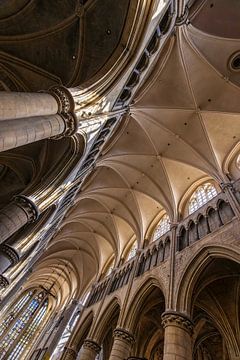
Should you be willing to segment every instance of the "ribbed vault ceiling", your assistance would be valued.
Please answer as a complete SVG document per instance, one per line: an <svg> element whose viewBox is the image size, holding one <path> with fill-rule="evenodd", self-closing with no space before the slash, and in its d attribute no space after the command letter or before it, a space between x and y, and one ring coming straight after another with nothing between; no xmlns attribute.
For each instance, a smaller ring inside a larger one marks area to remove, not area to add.
<svg viewBox="0 0 240 360"><path fill-rule="evenodd" d="M87 287L89 280L102 270L103 266L114 252L117 262L125 247L137 237L140 245L149 235L149 230L159 217L165 208L173 222L179 219L179 208L186 192L197 182L205 178L213 178L219 183L227 179L223 169L232 150L238 147L240 135L240 72L231 72L228 67L228 60L232 54L240 49L240 33L238 20L225 1L199 1L190 11L190 23L178 26L168 41L145 83L135 97L131 107L131 113L124 120L114 138L97 162L95 170L87 180L79 193L75 204L70 210L48 252L53 257L70 258L80 276L79 293ZM240 10L239 2L231 0L236 12ZM229 26L221 27L221 21L225 21ZM215 10L214 21L209 22Z"/></svg>

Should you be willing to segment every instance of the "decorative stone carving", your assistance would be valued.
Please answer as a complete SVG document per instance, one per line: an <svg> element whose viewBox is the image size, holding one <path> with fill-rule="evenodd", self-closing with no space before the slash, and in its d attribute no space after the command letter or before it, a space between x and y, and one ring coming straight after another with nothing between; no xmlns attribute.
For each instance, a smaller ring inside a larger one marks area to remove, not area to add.
<svg viewBox="0 0 240 360"><path fill-rule="evenodd" d="M72 95L68 89L63 86L54 86L49 89L49 93L55 98L58 103L59 107L59 111L58 112L62 114L66 114L74 111L75 104Z"/></svg>
<svg viewBox="0 0 240 360"><path fill-rule="evenodd" d="M132 334L126 330L122 328L116 328L113 333L114 337L114 338L118 338L126 341L131 344L132 344L136 341L135 340Z"/></svg>
<svg viewBox="0 0 240 360"><path fill-rule="evenodd" d="M179 312L166 312L162 314L162 324L164 328L168 326L176 326L181 328L187 331L191 334L193 333L193 324L192 322L186 315L178 313Z"/></svg>
<svg viewBox="0 0 240 360"><path fill-rule="evenodd" d="M65 128L64 132L52 138L58 139L67 136L71 136L75 134L78 128L78 121L76 115L71 113L66 113L68 114L61 114L61 116L63 119L65 123Z"/></svg>
<svg viewBox="0 0 240 360"><path fill-rule="evenodd" d="M100 352L101 348L101 346L100 346L94 341L90 339L86 339L83 344L83 347L86 348L90 349L94 351L98 354Z"/></svg>
<svg viewBox="0 0 240 360"><path fill-rule="evenodd" d="M16 265L19 261L19 256L16 250L8 245L6 244L1 244L0 247L0 252L7 256L7 258L9 258L12 264L12 266Z"/></svg>
<svg viewBox="0 0 240 360"><path fill-rule="evenodd" d="M23 195L17 195L14 199L15 203L24 210L24 211L27 215L28 219L29 222L33 222L37 220L39 216L39 212L37 207L30 199Z"/></svg>
<svg viewBox="0 0 240 360"><path fill-rule="evenodd" d="M66 360L73 360L77 359L77 353L74 349L68 348L64 348L64 352L63 359Z"/></svg>
<svg viewBox="0 0 240 360"><path fill-rule="evenodd" d="M9 284L9 282L7 278L2 275L0 275L0 289L2 289L8 286Z"/></svg>

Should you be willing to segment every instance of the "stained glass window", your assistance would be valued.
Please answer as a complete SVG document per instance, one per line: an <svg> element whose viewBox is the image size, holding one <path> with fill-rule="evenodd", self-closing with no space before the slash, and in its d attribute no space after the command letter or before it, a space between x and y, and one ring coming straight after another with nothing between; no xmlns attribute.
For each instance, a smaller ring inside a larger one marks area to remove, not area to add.
<svg viewBox="0 0 240 360"><path fill-rule="evenodd" d="M135 256L137 252L137 248L138 248L137 246L137 242L135 241L131 247L128 253L128 255L126 259L126 261L130 260L131 258L135 257Z"/></svg>
<svg viewBox="0 0 240 360"><path fill-rule="evenodd" d="M8 327L13 321L16 317L17 315L23 307L27 302L32 294L32 292L28 292L18 301L16 303L12 308L9 314L0 325L0 337Z"/></svg>
<svg viewBox="0 0 240 360"><path fill-rule="evenodd" d="M31 340L42 321L46 312L48 304L48 300L44 292L29 292L22 297L13 307L10 311L10 315L6 317L0 326L0 328L4 328L2 332L3 336L0 342L0 359L17 360L22 358L22 354Z"/></svg>
<svg viewBox="0 0 240 360"><path fill-rule="evenodd" d="M191 214L194 212L210 200L217 195L217 191L213 184L208 182L207 182L198 187L195 191L191 197L189 201L189 214Z"/></svg>
<svg viewBox="0 0 240 360"><path fill-rule="evenodd" d="M163 235L170 230L170 220L168 215L166 214L164 215L163 215L158 224L154 232L153 237L153 241L155 241Z"/></svg>

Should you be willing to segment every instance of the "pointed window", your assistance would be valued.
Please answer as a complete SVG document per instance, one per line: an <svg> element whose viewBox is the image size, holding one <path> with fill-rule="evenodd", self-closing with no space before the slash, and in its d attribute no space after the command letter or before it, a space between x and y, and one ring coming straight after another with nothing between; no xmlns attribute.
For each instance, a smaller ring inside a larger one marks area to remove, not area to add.
<svg viewBox="0 0 240 360"><path fill-rule="evenodd" d="M131 259L136 256L138 246L137 245L137 241L135 241L132 245L130 249L129 250L128 254L127 255L126 261L130 260Z"/></svg>
<svg viewBox="0 0 240 360"><path fill-rule="evenodd" d="M161 237L163 235L170 230L170 220L168 215L166 214L164 215L163 215L155 229L152 240L155 241Z"/></svg>
<svg viewBox="0 0 240 360"><path fill-rule="evenodd" d="M212 199L214 197L217 195L217 191L215 187L212 183L208 182L207 182L198 187L192 195L189 201L189 205L188 210L189 210L189 214L191 214L197 210L202 206Z"/></svg>
<svg viewBox="0 0 240 360"><path fill-rule="evenodd" d="M9 313L0 325L1 333L2 337L0 343L0 360L4 359L15 360L22 359L24 352L32 341L46 314L48 306L48 297L43 291L35 290L23 295L17 303L11 308Z"/></svg>

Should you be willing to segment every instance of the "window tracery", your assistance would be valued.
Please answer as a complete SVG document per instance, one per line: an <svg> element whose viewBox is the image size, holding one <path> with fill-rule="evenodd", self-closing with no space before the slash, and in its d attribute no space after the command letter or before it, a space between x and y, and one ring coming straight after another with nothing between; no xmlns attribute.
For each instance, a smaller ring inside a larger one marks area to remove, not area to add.
<svg viewBox="0 0 240 360"><path fill-rule="evenodd" d="M170 230L170 219L168 215L166 214L164 215L163 215L155 229L152 240L155 241L163 235Z"/></svg>
<svg viewBox="0 0 240 360"><path fill-rule="evenodd" d="M137 241L135 241L132 245L128 252L126 260L127 261L131 259L136 256L138 246L137 245Z"/></svg>
<svg viewBox="0 0 240 360"><path fill-rule="evenodd" d="M189 201L188 210L189 214L191 214L197 210L202 206L208 202L210 200L217 195L217 191L215 187L212 183L208 182L199 186L192 195Z"/></svg>
<svg viewBox="0 0 240 360"><path fill-rule="evenodd" d="M8 358L10 360L16 360L20 359L36 332L39 328L46 314L48 306L48 298L45 292L41 291L32 291L23 295L10 311L10 313L3 321L0 326L2 337L0 344L0 359Z"/></svg>

